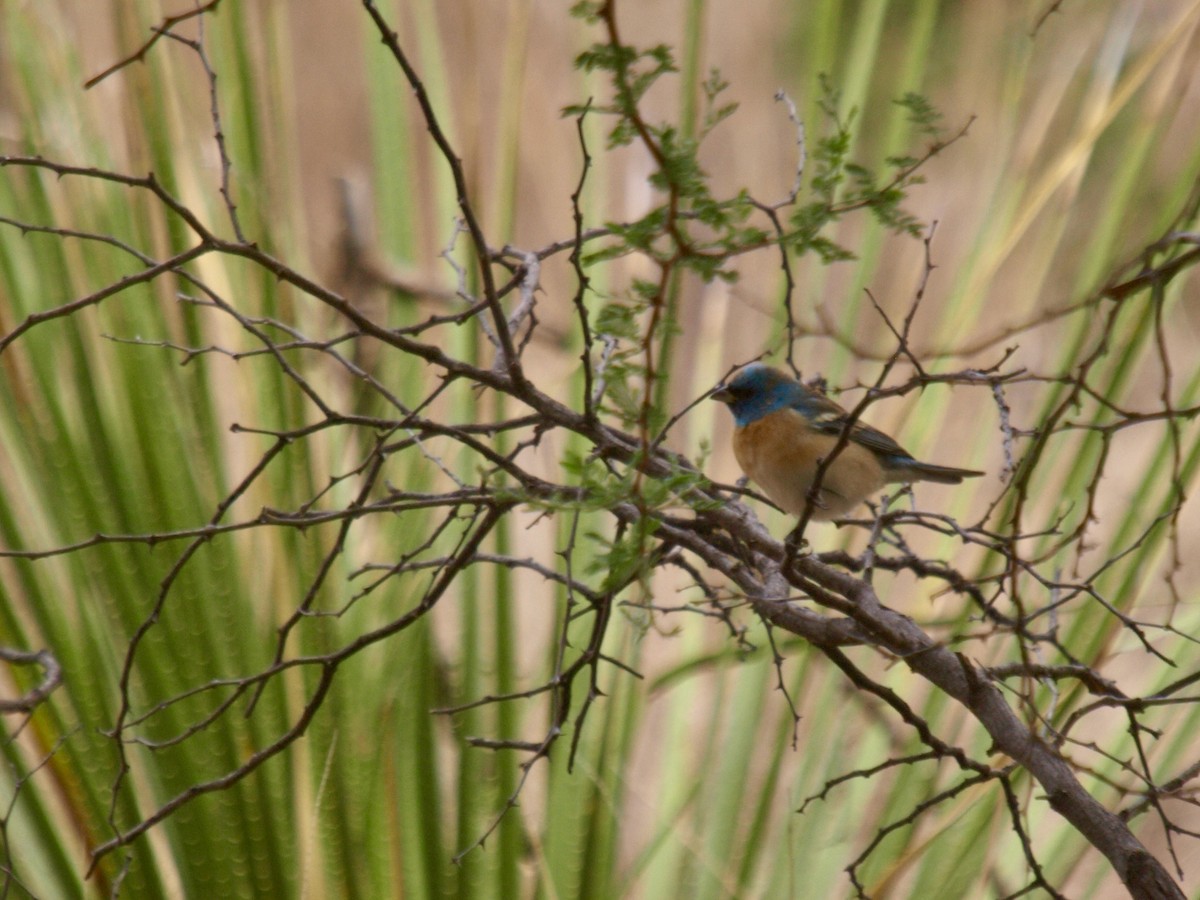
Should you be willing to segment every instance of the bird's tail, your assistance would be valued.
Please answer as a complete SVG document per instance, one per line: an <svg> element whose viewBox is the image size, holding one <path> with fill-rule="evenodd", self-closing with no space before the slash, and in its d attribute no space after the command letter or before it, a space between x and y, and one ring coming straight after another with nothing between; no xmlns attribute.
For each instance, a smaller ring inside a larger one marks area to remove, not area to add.
<svg viewBox="0 0 1200 900"><path fill-rule="evenodd" d="M928 481L949 484L960 484L964 478L977 477L984 475L981 471L963 469L913 461L908 461L895 469L895 481Z"/></svg>

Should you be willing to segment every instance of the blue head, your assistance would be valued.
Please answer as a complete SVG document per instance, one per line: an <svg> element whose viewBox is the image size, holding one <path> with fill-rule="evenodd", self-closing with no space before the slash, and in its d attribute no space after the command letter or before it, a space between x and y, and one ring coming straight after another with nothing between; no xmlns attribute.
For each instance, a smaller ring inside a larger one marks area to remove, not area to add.
<svg viewBox="0 0 1200 900"><path fill-rule="evenodd" d="M753 363L740 370L736 375L712 394L712 398L728 404L738 426L742 427L780 409L791 408L803 409L811 394L804 386L782 372L760 363Z"/></svg>

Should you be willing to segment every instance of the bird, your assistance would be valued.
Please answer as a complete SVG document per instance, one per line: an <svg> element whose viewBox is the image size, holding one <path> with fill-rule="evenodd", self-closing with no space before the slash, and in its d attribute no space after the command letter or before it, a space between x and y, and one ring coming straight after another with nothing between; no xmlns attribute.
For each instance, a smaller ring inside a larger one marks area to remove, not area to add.
<svg viewBox="0 0 1200 900"><path fill-rule="evenodd" d="M735 419L733 451L742 470L772 502L787 513L802 517L810 505L809 494L821 461L832 458L824 472L808 515L813 519L826 520L843 517L886 484L925 481L955 484L984 472L920 462L886 434L858 421L854 422L841 449L833 455L850 415L832 400L781 371L761 363L751 363L713 391L710 397L728 405Z"/></svg>

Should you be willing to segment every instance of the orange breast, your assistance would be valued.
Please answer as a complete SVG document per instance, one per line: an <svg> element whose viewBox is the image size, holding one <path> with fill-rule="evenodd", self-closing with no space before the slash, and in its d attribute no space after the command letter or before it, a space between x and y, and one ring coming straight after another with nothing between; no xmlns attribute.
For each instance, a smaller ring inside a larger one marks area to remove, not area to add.
<svg viewBox="0 0 1200 900"><path fill-rule="evenodd" d="M735 456L744 472L768 498L786 512L799 516L804 511L819 461L831 454L837 442L836 437L814 431L801 414L793 410L780 410L736 430L733 442ZM844 515L884 485L882 466L872 452L859 444L849 443L840 450L825 473L817 495L817 507L813 512L813 518L828 519Z"/></svg>

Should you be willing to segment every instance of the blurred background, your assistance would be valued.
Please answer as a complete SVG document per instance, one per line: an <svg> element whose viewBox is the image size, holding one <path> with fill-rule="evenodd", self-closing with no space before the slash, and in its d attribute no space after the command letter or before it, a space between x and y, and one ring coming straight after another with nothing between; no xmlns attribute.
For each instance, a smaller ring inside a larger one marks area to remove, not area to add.
<svg viewBox="0 0 1200 900"><path fill-rule="evenodd" d="M853 894L843 869L888 825L961 777L946 763L905 766L839 786L800 815L795 811L832 778L922 749L912 733L797 642L784 643L781 677L760 624L744 617L756 653L737 648L722 627L696 616L628 612L609 650L645 676L610 672L570 775L563 752L538 769L494 838L455 867L449 858L482 834L516 784L519 756L466 748L467 735L538 736L548 712L535 701L435 718L428 711L545 681L562 596L529 574L468 583L420 628L354 659L304 740L234 788L196 800L84 881L88 849L133 823L194 782L227 772L296 719L305 681L161 754L134 751L133 772L113 802L114 752L99 730L111 726L122 657L179 551L110 545L43 562L0 560L0 643L54 649L66 666L66 685L30 719L6 720L8 887L19 896L124 896L823 897ZM694 133L703 111L702 80L717 67L739 109L704 141L700 157L717 195L781 201L797 179L798 137L778 90L794 101L811 151L829 131L819 79L826 74L853 134L851 158L869 167L929 148L894 101L911 90L928 97L957 141L930 161L905 207L931 227L933 270L914 320L911 345L931 373L1004 365L1048 377L1075 370L1109 307L1084 305L1181 214L1200 174L1200 2L670 2L631 0L618 8L625 41L673 46L679 71L648 94L645 115ZM179 33L204 40L232 162L231 183L247 237L391 325L409 324L454 305L454 190L401 74L360 5L334 1L226 3ZM231 423L302 423L307 409L268 363L208 357L185 366L164 348L118 344L103 337L238 347L242 333L231 322L176 300L176 286L158 282L31 333L0 355L0 539L7 550L48 549L104 533L160 532L199 525L262 454L263 443L229 433ZM582 153L569 105L607 98L610 86L575 69L574 57L603 36L556 2L411 0L382 6L420 74L459 157L490 246L536 249L569 237ZM14 0L0 7L0 155L38 154L60 162L155 176L227 238L207 79L197 55L169 38L87 90L84 83L143 46L172 4ZM923 242L891 234L865 214L841 220L829 235L855 253L853 261L794 260L796 332L788 336L778 251L736 258L737 282L680 280L669 411L702 395L735 364L791 348L805 377L822 375L853 404L896 345L865 292L896 322L910 311L927 271ZM258 531L207 547L185 576L133 679L144 704L264 665L280 621L296 608L326 538ZM160 257L188 245L180 226L144 193L9 166L0 170L0 333L29 315L100 289L130 271L129 257L97 243L23 231L12 222L103 232ZM1112 438L1088 540L1046 564L1085 573L1121 552L1105 588L1130 614L1196 633L1195 505L1176 518L1183 559L1165 528L1130 546L1171 503L1167 426L1148 424ZM1001 897L1029 880L1002 794L991 784L944 803L880 843L858 873L872 897ZM971 488L920 487L921 505L976 522L1004 492L1005 456L991 389L936 387L873 405L867 417L921 459L989 471ZM1199 290L1192 270L1170 284L1156 341L1151 303L1129 303L1097 376L1125 410L1196 403ZM1079 655L1132 692L1150 692L1200 663L1188 641L1162 639L1180 668L1164 673L1101 610L1068 608L1056 624ZM539 333L526 358L541 387L568 403L579 395L574 272L562 253L543 266ZM590 225L634 219L655 205L649 157L637 146L605 151L605 121L593 115L584 130L595 161L582 201ZM1025 783L1025 822L1052 880L1071 896L1124 896L1108 865ZM1095 434L1055 440L1036 482L1024 529L1078 519L1102 453ZM331 312L234 259L206 257L197 269L242 309L285 318L315 335L337 333ZM349 455L333 438L296 451L233 511L244 516L303 503ZM1133 803L1125 718L1114 712L1071 752L1110 809ZM669 442L720 481L736 480L727 412L702 403L674 428ZM958 709L913 683L901 666L863 659L949 739L986 759L987 742ZM910 578L895 577L885 599L941 634L972 633L971 611ZM1163 781L1195 762L1200 720L1190 709L1163 716L1152 763ZM371 529L323 601L339 609L354 589L351 572L421 525L409 521ZM1045 381L1011 386L1006 395L1016 429L1035 429L1057 390ZM389 385L430 384L425 367L364 345L359 360ZM592 271L597 302L622 296L643 263L629 257ZM562 535L529 512L508 537L551 561ZM404 592L320 627L311 647L348 639ZM954 542L926 540L920 548L978 574L994 563ZM1178 843L1186 893L1200 897L1200 843ZM1133 821L1141 840L1165 859L1162 824L1145 814ZM1190 421L1182 433L1184 493L1194 479L1196 433ZM684 584L662 579L655 603L696 603ZM553 434L538 452L548 474L558 474L564 442ZM824 525L809 537L827 549L863 540ZM1011 660L1012 646L966 642L987 663ZM1085 698L1045 695L1044 716L1062 715ZM203 709L175 709L161 730L175 735ZM464 328L447 337L456 353L484 353ZM1200 816L1181 800L1170 807L1180 823L1200 828ZM787 520L759 509L776 536ZM27 672L4 674L17 694Z"/></svg>

